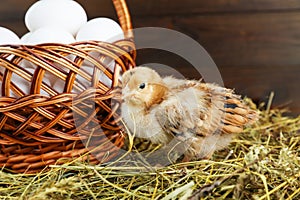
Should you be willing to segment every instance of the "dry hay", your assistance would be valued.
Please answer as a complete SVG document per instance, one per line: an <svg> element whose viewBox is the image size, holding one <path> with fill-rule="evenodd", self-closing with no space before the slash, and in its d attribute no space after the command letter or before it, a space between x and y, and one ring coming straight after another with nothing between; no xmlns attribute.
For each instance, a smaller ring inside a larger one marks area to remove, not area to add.
<svg viewBox="0 0 300 200"><path fill-rule="evenodd" d="M180 163L164 167L131 167L110 165L106 166L94 166L74 161L62 165L52 166L51 170L34 175L12 174L0 170L0 199L129 199L256 199L300 199L300 158L299 154L300 148L300 117L289 117L284 115L286 110L278 109L270 109L271 100L264 110L261 104L258 109L261 117L259 122L239 135L226 150L215 153L212 160L204 160L186 163ZM255 106L250 100L246 99L254 108Z"/></svg>

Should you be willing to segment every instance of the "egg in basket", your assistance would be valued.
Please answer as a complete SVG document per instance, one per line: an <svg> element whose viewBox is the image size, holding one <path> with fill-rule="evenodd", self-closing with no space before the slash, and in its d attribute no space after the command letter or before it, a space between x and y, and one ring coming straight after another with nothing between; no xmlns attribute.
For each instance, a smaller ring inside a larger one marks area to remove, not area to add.
<svg viewBox="0 0 300 200"><path fill-rule="evenodd" d="M100 17L88 21L85 11L76 1L62 0L54 0L50 1L38 1L29 8L25 16L25 23L29 31L20 39L11 31L3 27L0 30L0 62L1 95L0 100L0 166L9 170L16 172L34 173L43 169L49 165L79 158L90 163L101 163L106 162L115 157L124 142L124 135L120 126L120 118L118 112L120 104L119 99L119 90L114 89L120 84L120 74L125 71L134 67L135 63L135 52L131 27L130 17L124 0L113 0L120 24L108 18Z"/></svg>

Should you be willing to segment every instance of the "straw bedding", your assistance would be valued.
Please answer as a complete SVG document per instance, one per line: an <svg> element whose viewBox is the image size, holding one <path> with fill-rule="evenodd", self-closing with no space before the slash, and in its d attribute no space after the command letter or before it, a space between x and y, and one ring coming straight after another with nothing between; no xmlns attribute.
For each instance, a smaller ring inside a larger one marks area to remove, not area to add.
<svg viewBox="0 0 300 200"><path fill-rule="evenodd" d="M100 165L96 166L74 160L62 165L52 165L50 171L43 171L37 175L12 174L4 170L0 171L0 199L130 199L258 199L300 199L300 117L290 117L285 115L286 109L270 109L271 101L266 105L259 105L257 109L260 113L260 119L258 123L247 129L237 137L227 149L215 153L211 160L203 160L186 163L178 163L163 167L139 166L114 165L113 163L105 166ZM252 107L256 107L250 99L246 99Z"/></svg>

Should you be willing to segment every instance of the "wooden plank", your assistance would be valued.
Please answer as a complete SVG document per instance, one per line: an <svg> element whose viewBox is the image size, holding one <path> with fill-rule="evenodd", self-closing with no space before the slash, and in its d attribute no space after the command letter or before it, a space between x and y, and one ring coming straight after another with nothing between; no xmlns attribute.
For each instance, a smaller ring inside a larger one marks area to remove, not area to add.
<svg viewBox="0 0 300 200"><path fill-rule="evenodd" d="M132 16L141 16L148 17L172 15L174 16L207 13L240 12L258 12L275 11L300 10L300 0L223 0L211 0L207 1L199 0L184 0L186 1L178 0L126 0ZM26 11L36 0L2 0L0 10L0 19L7 18L19 19L24 15ZM115 12L111 0L77 0L86 10L90 18L98 16L115 16Z"/></svg>
<svg viewBox="0 0 300 200"><path fill-rule="evenodd" d="M273 107L288 107L294 115L300 114L300 95L299 91L300 81L300 66L218 66L219 70L225 86L230 88L234 88L237 93L247 96L253 99L257 102L267 101L269 94L273 91L275 95ZM183 59L169 53L160 51L150 50L138 51L137 64L140 65L144 65L150 63L160 63L156 65L159 72L164 75L174 75L179 78L196 79L200 79L201 75L197 70Z"/></svg>
<svg viewBox="0 0 300 200"><path fill-rule="evenodd" d="M219 66L300 66L300 60L299 54L300 50L300 13L288 12L284 13L257 13L210 15L201 15L186 17L168 17L157 19L146 19L134 18L134 27L152 26L167 27L181 32L188 35L192 38L196 40L208 51Z"/></svg>
<svg viewBox="0 0 300 200"><path fill-rule="evenodd" d="M26 12L31 5L37 1L37 0L3 0L1 1L0 12L0 20L3 21L16 21L21 20L22 22ZM91 0L87 1L83 0L78 0L77 2L81 4L86 11L88 15L89 18L91 18L99 16L106 16L115 17L115 11L111 0Z"/></svg>
<svg viewBox="0 0 300 200"><path fill-rule="evenodd" d="M299 49L299 43L298 36L300 33L299 23L300 24L300 13L286 12L288 13L275 13L267 14L263 13L257 14L237 14L215 15L200 15L193 17L163 17L158 19L148 18L141 19L137 17L133 18L134 27L153 26L158 26L171 28L182 32L189 35L193 38L196 39L206 48L219 65L249 65L253 66L258 65L278 65L282 66L287 65L299 65L298 55ZM22 21L1 21L1 25L9 26L19 34L23 34L26 30Z"/></svg>
<svg viewBox="0 0 300 200"><path fill-rule="evenodd" d="M0 20L3 21L8 21L13 20L20 19L22 20L24 16L26 11L36 0L21 0L23 1L17 0L3 0L1 1L0 12Z"/></svg>
<svg viewBox="0 0 300 200"><path fill-rule="evenodd" d="M285 107L289 109L293 114L300 114L300 95L299 91L300 81L299 79L300 75L300 67L296 66L265 66L261 67L257 66L253 67L241 66L243 67L229 67L219 68L223 78L225 85L229 87L235 88L237 92L250 97L256 100L261 101L267 101L269 94L273 91L275 95L273 103L273 107Z"/></svg>
<svg viewBox="0 0 300 200"><path fill-rule="evenodd" d="M24 34L28 32L27 28L26 28L24 23L22 22L16 21L18 22L14 21L0 21L0 25L1 27L5 27L13 31L14 32L20 37Z"/></svg>
<svg viewBox="0 0 300 200"><path fill-rule="evenodd" d="M157 16L166 15L175 15L184 14L188 15L195 14L211 13L230 12L247 12L258 11L262 12L268 11L291 10L300 9L300 1L296 0L232 0L210 0L208 1L198 0L141 0L127 0L128 4L131 11L132 15L145 16L153 15Z"/></svg>
<svg viewBox="0 0 300 200"><path fill-rule="evenodd" d="M237 91L256 99L263 99L268 95L270 91L274 90L276 95L275 104L278 105L292 101L292 104L289 105L294 112L300 113L299 102L299 87L300 43L299 37L300 33L300 13L294 12L291 6L291 11L286 12L250 13L252 12L240 13L206 14L196 15L167 16L155 17L151 16L147 17L143 17L133 16L134 27L155 26L168 27L186 34L197 40L211 55L219 67L226 85L237 89ZM193 72L181 59L175 59L169 55L159 54L138 54L139 63L143 63L143 61L152 62L156 59L158 63L161 62L173 66L190 78L198 78ZM26 32L25 26L22 20L23 14L18 14L13 17L9 17L11 11L7 10L5 18L0 18L0 25L9 27L20 35ZM12 0L10 2L16 6L14 9L18 10L17 6L20 1ZM4 3L2 9L9 5ZM92 9L92 3L87 5ZM276 0L274 2L280 2Z"/></svg>

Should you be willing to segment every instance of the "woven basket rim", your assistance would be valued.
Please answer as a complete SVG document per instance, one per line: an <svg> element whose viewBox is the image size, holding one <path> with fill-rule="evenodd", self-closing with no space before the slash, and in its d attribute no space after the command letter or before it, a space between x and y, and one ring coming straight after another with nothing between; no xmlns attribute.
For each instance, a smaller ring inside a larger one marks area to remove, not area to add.
<svg viewBox="0 0 300 200"><path fill-rule="evenodd" d="M111 98L115 98L121 93L118 91L120 71L125 71L135 66L135 60L136 54L131 21L126 0L112 0L121 26L124 33L125 39L114 42L88 41L75 42L71 44L51 43L43 43L35 45L0 45L0 64L6 68L1 74L3 96L0 97L0 167L19 173L36 173L60 159L76 159L84 155L83 159L95 164L108 161L118 154L118 150L124 145L124 131L120 124L120 116L116 111L121 107L117 102L113 104ZM64 84L63 92L59 93L43 80L47 72L65 83ZM25 95L17 84L12 79L13 73L26 81L31 81L30 92ZM80 87L80 81L76 81L76 75L87 81L91 81L91 87L84 90L79 93L72 93L72 87ZM94 66L92 75L80 70L86 60ZM96 72L102 72L111 82L111 86L106 86L99 78ZM88 139L90 133L94 137L99 137L99 141L95 141L86 147L83 140ZM35 65L34 72L30 71L21 65L22 60ZM79 122L79 127L83 134L79 137L74 112L84 120ZM95 111L91 113L85 111L90 105L85 100L95 102ZM114 61L114 69L109 69L108 64L103 64L106 57ZM102 149L92 155L88 155L89 151L99 145ZM90 55L90 52L98 52L101 56L96 58ZM17 97L10 97L11 89ZM101 124L102 128L93 127L97 123ZM69 55L74 56L72 60L65 57ZM40 92L45 91L49 96L44 95ZM109 141L106 145L104 141Z"/></svg>

